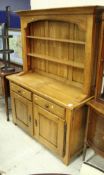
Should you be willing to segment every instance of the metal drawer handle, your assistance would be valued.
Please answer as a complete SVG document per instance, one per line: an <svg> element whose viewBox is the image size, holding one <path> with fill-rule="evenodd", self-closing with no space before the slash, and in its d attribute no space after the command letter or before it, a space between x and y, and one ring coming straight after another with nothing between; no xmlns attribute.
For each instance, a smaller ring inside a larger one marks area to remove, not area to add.
<svg viewBox="0 0 104 175"><path fill-rule="evenodd" d="M18 93L21 93L21 90L18 90Z"/></svg>
<svg viewBox="0 0 104 175"><path fill-rule="evenodd" d="M49 105L47 104L44 106L47 108L49 108Z"/></svg>

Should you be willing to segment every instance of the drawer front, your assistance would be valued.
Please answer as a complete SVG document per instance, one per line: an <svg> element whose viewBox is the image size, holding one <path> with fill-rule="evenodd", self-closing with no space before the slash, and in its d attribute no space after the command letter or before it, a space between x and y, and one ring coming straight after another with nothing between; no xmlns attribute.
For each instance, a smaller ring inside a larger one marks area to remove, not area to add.
<svg viewBox="0 0 104 175"><path fill-rule="evenodd" d="M59 106L51 102L50 102L47 100L34 94L33 97L33 101L37 104L45 109L50 112L57 115L58 116L62 118L65 118L65 108Z"/></svg>
<svg viewBox="0 0 104 175"><path fill-rule="evenodd" d="M15 92L24 97L27 99L31 100L31 92L13 83L10 83L10 89Z"/></svg>

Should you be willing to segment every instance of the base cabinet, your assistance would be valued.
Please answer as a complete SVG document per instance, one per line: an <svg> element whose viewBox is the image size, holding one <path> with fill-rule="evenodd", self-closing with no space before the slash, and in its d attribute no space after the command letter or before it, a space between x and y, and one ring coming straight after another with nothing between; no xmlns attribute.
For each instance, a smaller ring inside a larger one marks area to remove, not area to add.
<svg viewBox="0 0 104 175"><path fill-rule="evenodd" d="M22 86L20 86L15 83L11 82L10 85L12 104L12 110L13 122L16 124L30 135L35 139L41 143L50 150L54 153L66 164L67 164L76 156L82 151L84 140L84 135L86 119L86 107L83 105L78 108L72 109L65 108L65 107L60 105L49 99L34 93L30 90L28 90Z"/></svg>
<svg viewBox="0 0 104 175"><path fill-rule="evenodd" d="M64 132L65 126L65 121L59 118L55 115L49 112L37 105L34 105L34 137L35 137L46 146L50 149L57 153L59 154L57 155L63 156L64 152L64 145L65 137L64 133L66 132Z"/></svg>
<svg viewBox="0 0 104 175"><path fill-rule="evenodd" d="M32 122L33 124L32 108L32 102L23 97L12 91L11 93L12 101L12 106L13 118L13 122L18 125L24 130L31 135L33 135L33 126Z"/></svg>

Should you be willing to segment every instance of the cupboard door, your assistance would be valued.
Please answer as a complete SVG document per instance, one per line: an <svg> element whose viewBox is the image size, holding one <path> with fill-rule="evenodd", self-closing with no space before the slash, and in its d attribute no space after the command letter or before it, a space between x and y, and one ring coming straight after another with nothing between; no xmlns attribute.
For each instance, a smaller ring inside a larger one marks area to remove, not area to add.
<svg viewBox="0 0 104 175"><path fill-rule="evenodd" d="M64 142L64 124L65 124L64 120L63 120L59 118L55 115L45 110L37 105L34 105L34 136L42 143L50 149L52 150L61 156L63 156Z"/></svg>
<svg viewBox="0 0 104 175"><path fill-rule="evenodd" d="M94 150L96 150L102 155L104 155L104 118L103 114L99 113L99 112L94 110L94 109L90 107L89 119L88 128L88 134L87 138L88 137L87 139L89 144L90 145L96 149Z"/></svg>
<svg viewBox="0 0 104 175"><path fill-rule="evenodd" d="M11 92L12 102L12 110L13 118L13 122L18 125L22 128L28 133L31 135L33 135L33 124L32 109L32 102L31 102L23 97L22 97L19 95L13 92Z"/></svg>

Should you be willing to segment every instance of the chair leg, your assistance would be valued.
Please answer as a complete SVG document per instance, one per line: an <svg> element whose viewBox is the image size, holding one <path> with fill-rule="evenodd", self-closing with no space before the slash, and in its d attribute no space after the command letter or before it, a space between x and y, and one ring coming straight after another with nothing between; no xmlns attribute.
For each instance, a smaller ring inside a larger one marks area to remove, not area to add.
<svg viewBox="0 0 104 175"><path fill-rule="evenodd" d="M86 154L87 148L87 144L86 143L84 144L83 155L82 160L85 161Z"/></svg>

